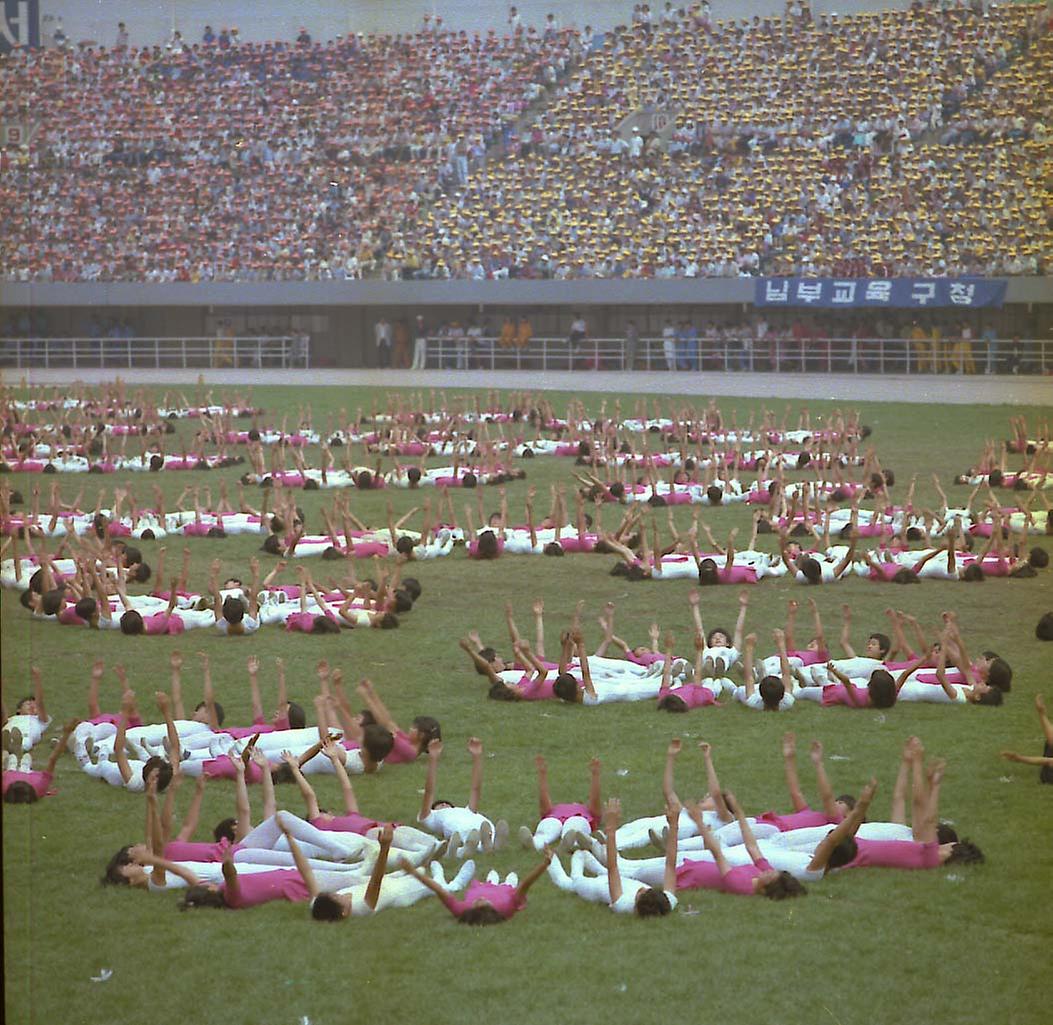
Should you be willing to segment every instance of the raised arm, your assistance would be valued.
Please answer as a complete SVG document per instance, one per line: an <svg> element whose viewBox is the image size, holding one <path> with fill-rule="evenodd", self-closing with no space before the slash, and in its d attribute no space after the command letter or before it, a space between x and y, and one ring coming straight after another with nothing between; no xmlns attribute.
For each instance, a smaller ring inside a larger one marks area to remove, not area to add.
<svg viewBox="0 0 1053 1025"><path fill-rule="evenodd" d="M547 847L543 853L542 861L524 877L516 888L516 895L519 900L524 899L528 891L539 878L545 874L553 857L553 851Z"/></svg>
<svg viewBox="0 0 1053 1025"><path fill-rule="evenodd" d="M287 841L297 870L303 879L312 900L321 892L319 888L308 858L304 856L298 842L279 817L277 821L279 828ZM227 878L226 861L224 861L224 877Z"/></svg>
<svg viewBox="0 0 1053 1025"><path fill-rule="evenodd" d="M393 826L388 822L382 828L378 839L379 846L364 897L364 902L372 912L376 910L393 840Z"/></svg>
<svg viewBox="0 0 1053 1025"><path fill-rule="evenodd" d="M813 740L811 745L809 754L816 774L817 785L824 814L831 819L838 819L838 812L835 796L826 773L823 756L823 746L819 740Z"/></svg>
<svg viewBox="0 0 1053 1025"><path fill-rule="evenodd" d="M851 813L830 831L817 847L807 867L808 871L824 871L834 850L846 839L853 837L865 820L865 816L877 788L877 779L872 779L864 789Z"/></svg>
<svg viewBox="0 0 1053 1025"><path fill-rule="evenodd" d="M710 796L714 803L716 812L721 821L726 823L732 821L734 816L726 802L715 768L710 743L701 740L698 745L704 757L707 777L707 785Z"/></svg>
<svg viewBox="0 0 1053 1025"><path fill-rule="evenodd" d="M287 751L282 751L282 759L289 767L305 802L307 814L305 818L309 820L319 817L320 811L315 793L313 789L302 773L300 763L296 756Z"/></svg>
<svg viewBox="0 0 1053 1025"><path fill-rule="evenodd" d="M756 838L739 802L733 793L728 792L727 797L739 826L743 841L749 855L755 865L764 860L756 841Z"/></svg>
<svg viewBox="0 0 1053 1025"><path fill-rule="evenodd" d="M329 736L322 745L322 753L326 755L333 766L336 777L340 787L346 814L351 815L358 813L359 809L352 785L346 769L344 750Z"/></svg>
<svg viewBox="0 0 1053 1025"><path fill-rule="evenodd" d="M842 606L842 624L839 641L845 657L850 658L856 657L855 650L851 643L850 635L852 620L852 611L850 606L846 602Z"/></svg>
<svg viewBox="0 0 1053 1025"><path fill-rule="evenodd" d="M207 781L207 777L203 775L196 778L194 790L180 829L176 836L177 840L182 842L189 841L196 831L200 818L200 813Z"/></svg>
<svg viewBox="0 0 1053 1025"><path fill-rule="evenodd" d="M801 791L796 762L796 738L794 732L787 732L783 734L781 747L784 766L784 773L792 807L795 812L807 810L809 806Z"/></svg>
<svg viewBox="0 0 1053 1025"><path fill-rule="evenodd" d="M605 804L603 818L606 837L606 852L609 900L612 905L622 896L623 889L618 861L619 860L616 833L621 821L621 804L619 798L610 798Z"/></svg>

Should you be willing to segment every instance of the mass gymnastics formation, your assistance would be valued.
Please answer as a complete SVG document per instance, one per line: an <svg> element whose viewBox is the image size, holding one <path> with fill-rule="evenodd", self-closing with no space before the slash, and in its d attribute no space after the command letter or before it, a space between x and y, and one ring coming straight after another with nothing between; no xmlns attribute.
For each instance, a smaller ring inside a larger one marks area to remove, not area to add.
<svg viewBox="0 0 1053 1025"><path fill-rule="evenodd" d="M339 667L318 660L312 694L290 694L283 658L265 670L250 640L263 626L312 635L412 627L424 589L409 571L418 560L608 556L611 573L636 582L689 578L690 637L680 639L656 620L618 635L613 601L593 610L601 641L589 651L583 637L584 599L558 628L558 653L546 654L545 598L526 599L533 629L521 634L513 601L505 604L508 648L468 627L459 641L467 678L483 677L482 695L499 702L552 701L585 707L628 701L674 715L723 706L791 714L800 701L851 709L897 709L904 701L1001 707L1013 689L1011 659L963 632L952 608L927 623L890 605L882 622L856 627L850 603L827 607L809 591L788 599L781 627L750 623L750 589L773 576L813 589L857 575L877 584L958 583L1019 587L1047 569L1048 553L1028 536L1049 534L1049 425L1011 418L1007 440L988 440L973 465L947 479L962 497L952 500L934 475L935 508L915 503L916 478L895 498L896 474L877 454L870 429L850 410L813 423L809 411L729 422L718 407L626 410L610 402L591 417L573 400L562 417L538 395L447 400L446 396L391 397L383 409L344 411L321 424L303 407L295 423L275 422L243 396L167 395L159 402L118 382L99 391L2 398L4 472L118 474L216 470L216 487L193 483L170 505L156 484L151 505L140 505L131 479L64 502L58 480L24 494L0 482L1 579L36 621L135 638L208 629L245 646L252 722L228 724L207 652L198 653L194 699L184 697L184 656L170 651L168 688L153 692L148 722L124 667L135 655L114 651L115 701L107 713L99 703L108 668L101 657L90 668L84 717L66 722L39 771L32 760L51 728L42 670L31 667L32 694L3 712L4 801L24 805L52 795L55 773L66 752L89 777L145 796L147 825L103 865L102 882L148 890L182 888L182 906L244 908L280 899L302 903L322 922L404 906L435 895L462 924L499 924L526 908L528 890L546 875L557 889L638 916L669 914L685 890L704 889L779 899L804 896L829 873L864 867L922 869L984 860L982 851L938 816L945 762L906 737L884 819L876 811L877 778L856 794L835 794L818 740L809 746L818 800L812 808L799 783L795 733L785 732L779 752L788 800L780 810L745 809L718 777L713 745L700 742L697 767L706 783L681 800L675 780L682 740L668 743L659 802L645 818L624 817L618 797L602 798L600 760L583 763L581 784L553 802L545 756L536 756L538 820L516 825L483 812L484 741L470 737L471 783L463 805L437 797L443 742L439 719L424 712L402 727L368 678L355 685L356 711ZM422 796L417 820L409 825L362 812L352 779L400 769ZM236 534L257 535L261 548L242 574L221 577L218 557L204 578L190 581L192 546L217 546ZM355 514L359 491L420 490L419 504L372 527ZM569 471L540 504L528 483L521 518L507 492L541 458L565 459ZM703 515L734 503L752 506L752 536L741 546L736 529L719 542ZM516 839L536 855L519 876L477 869L476 861ZM195 841L206 787L233 784L233 813ZM1002 751L1053 783L1053 728L1040 695L1034 698L1045 745L1042 756ZM344 804L333 813L320 807L310 776L334 775ZM310 530L297 491L330 489ZM181 536L180 569L164 567L171 535ZM176 822L177 793L186 784L193 790L181 823ZM827 639L823 613L837 618L837 653ZM1053 639L1053 613L1034 629L1037 641ZM152 568L135 542L161 542ZM301 561L312 556L327 562L324 582ZM281 809L275 790L284 783L296 797Z"/></svg>

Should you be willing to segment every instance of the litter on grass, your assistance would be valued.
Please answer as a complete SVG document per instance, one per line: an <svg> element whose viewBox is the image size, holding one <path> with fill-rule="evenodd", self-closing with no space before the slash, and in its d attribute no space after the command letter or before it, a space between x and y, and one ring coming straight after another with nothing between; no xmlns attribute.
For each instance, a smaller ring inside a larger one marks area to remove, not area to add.
<svg viewBox="0 0 1053 1025"><path fill-rule="evenodd" d="M101 968L98 975L90 977L92 982L106 982L112 977L113 971L108 968Z"/></svg>

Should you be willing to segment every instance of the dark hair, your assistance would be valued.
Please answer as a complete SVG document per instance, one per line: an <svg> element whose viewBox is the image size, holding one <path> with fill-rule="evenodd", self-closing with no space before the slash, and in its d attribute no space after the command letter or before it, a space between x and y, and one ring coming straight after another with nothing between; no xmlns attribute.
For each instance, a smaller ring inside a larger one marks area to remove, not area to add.
<svg viewBox="0 0 1053 1025"><path fill-rule="evenodd" d="M221 819L213 829L213 835L214 839L217 843L224 839L234 844L236 837L236 832L237 820L232 817Z"/></svg>
<svg viewBox="0 0 1053 1025"><path fill-rule="evenodd" d="M123 634L128 635L141 635L144 631L144 622L142 616L137 610L129 609L124 612L120 619L120 629Z"/></svg>
<svg viewBox="0 0 1053 1025"><path fill-rule="evenodd" d="M303 490L320 490L320 485L318 480L313 478L305 478L303 486Z"/></svg>
<svg viewBox="0 0 1053 1025"><path fill-rule="evenodd" d="M18 780L9 784L3 795L4 802L14 804L26 804L35 803L39 798L37 792L28 781Z"/></svg>
<svg viewBox="0 0 1053 1025"><path fill-rule="evenodd" d="M563 547L558 541L552 541L545 544L543 548L543 554L547 556L564 556L564 551Z"/></svg>
<svg viewBox="0 0 1053 1025"><path fill-rule="evenodd" d="M426 749L431 740L442 740L441 727L439 721L433 717L421 714L413 719L411 724L421 736L418 747L419 753L423 753Z"/></svg>
<svg viewBox="0 0 1053 1025"><path fill-rule="evenodd" d="M408 467L407 474L408 480L412 483L416 483L420 481L422 475L420 468L416 466Z"/></svg>
<svg viewBox="0 0 1053 1025"><path fill-rule="evenodd" d="M945 863L978 864L985 862L985 857L980 848L967 839L954 842L950 855Z"/></svg>
<svg viewBox="0 0 1053 1025"><path fill-rule="evenodd" d="M672 910L672 904L667 894L663 891L653 887L639 891L635 904L635 913L640 917L652 917L668 915Z"/></svg>
<svg viewBox="0 0 1053 1025"><path fill-rule="evenodd" d="M244 602L240 598L230 595L223 600L222 607L222 616L228 623L233 624L242 622L246 611Z"/></svg>
<svg viewBox="0 0 1053 1025"><path fill-rule="evenodd" d="M328 616L325 615L315 616L312 622L311 634L336 634L340 633L340 625Z"/></svg>
<svg viewBox="0 0 1053 1025"><path fill-rule="evenodd" d="M779 900L807 895L807 890L804 885L787 871L780 871L777 877L762 886L759 892L764 896L773 900Z"/></svg>
<svg viewBox="0 0 1053 1025"><path fill-rule="evenodd" d="M1004 476L1001 470L997 469L992 469L988 475L988 482L990 486L995 487L1001 486L1004 482Z"/></svg>
<svg viewBox="0 0 1053 1025"><path fill-rule="evenodd" d="M1047 641L1053 640L1053 612L1046 612L1039 620L1035 629L1035 635L1038 640Z"/></svg>
<svg viewBox="0 0 1053 1025"><path fill-rule="evenodd" d="M483 647L478 653L479 657L488 663L492 663L497 656L496 650L491 647ZM476 665L476 672L481 675L488 675L484 669Z"/></svg>
<svg viewBox="0 0 1053 1025"><path fill-rule="evenodd" d="M1044 568L1048 566L1050 561L1048 552L1043 548L1036 546L1031 549L1028 558L1028 563L1035 568Z"/></svg>
<svg viewBox="0 0 1053 1025"><path fill-rule="evenodd" d="M379 628L385 630L399 628L400 622L395 614L391 612L384 612L377 621L379 624Z"/></svg>
<svg viewBox="0 0 1053 1025"><path fill-rule="evenodd" d="M1000 691L1008 693L1011 689L1012 678L1013 674L1011 666L1002 658L995 656L989 666L986 681L989 687L995 688Z"/></svg>
<svg viewBox="0 0 1053 1025"><path fill-rule="evenodd" d="M310 910L312 919L320 921L341 921L345 916L345 907L330 893L320 893L311 901Z"/></svg>
<svg viewBox="0 0 1053 1025"><path fill-rule="evenodd" d="M363 489L370 489L373 485L373 476L371 472L367 470L361 470L355 477L355 483L358 488Z"/></svg>
<svg viewBox="0 0 1053 1025"><path fill-rule="evenodd" d="M812 460L811 454L805 450L799 453L796 462L796 468L801 469L808 466Z"/></svg>
<svg viewBox="0 0 1053 1025"><path fill-rule="evenodd" d="M128 878L118 871L123 866L131 863L130 846L125 846L118 850L109 860L100 881L102 885L130 885Z"/></svg>
<svg viewBox="0 0 1053 1025"><path fill-rule="evenodd" d="M667 501L663 496L656 493L653 493L647 500L647 504L654 507L663 507L667 505Z"/></svg>
<svg viewBox="0 0 1053 1025"><path fill-rule="evenodd" d="M877 708L890 708L896 703L897 695L895 682L892 676L885 670L878 669L873 671L869 679L867 686L871 706Z"/></svg>
<svg viewBox="0 0 1053 1025"><path fill-rule="evenodd" d="M991 688L981 694L977 702L980 705L995 707L1001 706L1004 702L1004 693L1001 689L995 688Z"/></svg>
<svg viewBox="0 0 1053 1025"><path fill-rule="evenodd" d="M488 690L487 697L492 700L501 701L517 701L522 700L522 695L516 690L500 680L495 680Z"/></svg>
<svg viewBox="0 0 1053 1025"><path fill-rule="evenodd" d="M617 499L619 499L624 496L625 492L624 484L620 481L615 481L609 485L607 489L611 496Z"/></svg>
<svg viewBox="0 0 1053 1025"><path fill-rule="evenodd" d="M856 805L856 800L854 796L849 794L843 794L836 797L834 801L843 803L850 811L854 809Z"/></svg>
<svg viewBox="0 0 1053 1025"><path fill-rule="evenodd" d="M577 680L570 673L562 673L556 677L553 686L553 692L556 697L564 701L576 704L579 691Z"/></svg>
<svg viewBox="0 0 1053 1025"><path fill-rule="evenodd" d="M364 727L363 732L361 746L374 762L380 762L384 760L394 747L394 738L391 732L376 723L372 723Z"/></svg>
<svg viewBox="0 0 1053 1025"><path fill-rule="evenodd" d="M879 632L875 632L868 635L868 640L877 640L882 659L887 655L891 647L891 639L886 635Z"/></svg>
<svg viewBox="0 0 1053 1025"><path fill-rule="evenodd" d="M905 566L898 570L891 579L891 582L899 584L914 584L920 582L916 572Z"/></svg>
<svg viewBox="0 0 1053 1025"><path fill-rule="evenodd" d="M154 755L147 759L142 768L142 778L145 783L152 771L157 770L157 792L162 792L168 787L173 775L172 765L162 757Z"/></svg>
<svg viewBox="0 0 1053 1025"><path fill-rule="evenodd" d="M153 530L149 528L144 528L140 533L140 540L155 540L156 536Z"/></svg>
<svg viewBox="0 0 1053 1025"><path fill-rule="evenodd" d="M858 846L854 837L848 837L835 847L831 853L827 863L827 870L832 870L845 866L856 858L858 851Z"/></svg>
<svg viewBox="0 0 1053 1025"><path fill-rule="evenodd" d="M730 640L732 636L731 632L723 628L715 627L710 630L707 636L706 643L707 647L712 647L713 638L719 633L723 635Z"/></svg>
<svg viewBox="0 0 1053 1025"><path fill-rule="evenodd" d="M711 485L706 489L705 493L711 505L718 505L722 504L723 496L723 490L719 487L715 485Z"/></svg>
<svg viewBox="0 0 1053 1025"><path fill-rule="evenodd" d="M1033 565L1027 562L1018 564L1007 574L1012 578L1031 578L1037 576L1037 572Z"/></svg>
<svg viewBox="0 0 1053 1025"><path fill-rule="evenodd" d="M471 907L467 909L458 916L458 921L462 924L477 926L500 924L507 920L495 908L489 905L484 905L477 907Z"/></svg>
<svg viewBox="0 0 1053 1025"><path fill-rule="evenodd" d="M758 688L765 710L777 710L785 694L785 686L780 678L773 676L766 676L760 682Z"/></svg>
<svg viewBox="0 0 1053 1025"><path fill-rule="evenodd" d="M491 530L487 529L479 533L477 540L477 548L476 553L477 557L489 559L496 558L500 554L496 534Z"/></svg>
<svg viewBox="0 0 1053 1025"><path fill-rule="evenodd" d="M628 567L624 562L620 561L614 564L609 572L609 575L614 576L628 576Z"/></svg>
<svg viewBox="0 0 1053 1025"><path fill-rule="evenodd" d="M221 891L202 885L197 885L188 887L179 906L181 911L199 907L205 907L222 908L226 906L224 895Z"/></svg>
<svg viewBox="0 0 1053 1025"><path fill-rule="evenodd" d="M271 770L271 775L272 783L276 784L285 783L291 783L296 780L289 765L283 762L274 766Z"/></svg>
<svg viewBox="0 0 1053 1025"><path fill-rule="evenodd" d="M395 548L398 553L407 555L412 551L415 546L414 540L407 535L400 535L395 543Z"/></svg>
<svg viewBox="0 0 1053 1025"><path fill-rule="evenodd" d="M957 843L959 838L957 832L950 823L943 822L939 822L937 826L937 842L941 844L952 843Z"/></svg>
<svg viewBox="0 0 1053 1025"><path fill-rule="evenodd" d="M74 606L74 611L77 616L82 619L87 620L97 613L98 609L98 603L94 597L86 596L79 599Z"/></svg>
<svg viewBox="0 0 1053 1025"><path fill-rule="evenodd" d="M979 564L974 562L966 567L962 572L960 579L964 582L980 582L984 580L985 576Z"/></svg>
<svg viewBox="0 0 1053 1025"><path fill-rule="evenodd" d="M65 587L58 587L42 594L41 599L41 611L46 615L57 615L63 608L65 596Z"/></svg>
<svg viewBox="0 0 1053 1025"><path fill-rule="evenodd" d="M405 577L402 581L402 587L411 594L414 602L422 595L422 588L418 579L414 577Z"/></svg>
<svg viewBox="0 0 1053 1025"><path fill-rule="evenodd" d="M225 712L224 708L220 702L214 700L213 703L217 722L221 727L225 719ZM201 709L207 707L206 702L202 701L195 706L195 713Z"/></svg>
<svg viewBox="0 0 1053 1025"><path fill-rule="evenodd" d="M906 531L905 536L908 541L919 540L923 537L923 533L921 529L915 526L909 526Z"/></svg>
<svg viewBox="0 0 1053 1025"><path fill-rule="evenodd" d="M460 479L460 487L471 489L476 487L478 478L473 472L465 472Z"/></svg>
<svg viewBox="0 0 1053 1025"><path fill-rule="evenodd" d="M672 713L685 713L690 710L684 699L673 693L668 693L659 698L657 705L657 709L666 711Z"/></svg>
<svg viewBox="0 0 1053 1025"><path fill-rule="evenodd" d="M405 613L411 611L413 607L413 597L406 589L399 587L394 593L394 600L395 604L394 611L397 613Z"/></svg>
<svg viewBox="0 0 1053 1025"><path fill-rule="evenodd" d="M149 470L152 472L159 472L163 467L165 462L164 457L159 454L154 454L150 457L149 464Z"/></svg>
<svg viewBox="0 0 1053 1025"><path fill-rule="evenodd" d="M801 559L797 564L797 568L804 576L809 584L819 584L822 580L822 571L819 562L810 556Z"/></svg>
<svg viewBox="0 0 1053 1025"><path fill-rule="evenodd" d="M144 562L139 562L134 564L134 568L130 574L128 579L141 583L146 582L151 577L151 569L149 565Z"/></svg>
<svg viewBox="0 0 1053 1025"><path fill-rule="evenodd" d="M802 521L796 523L789 532L790 537L810 536L810 532L806 524Z"/></svg>
<svg viewBox="0 0 1053 1025"><path fill-rule="evenodd" d="M281 552L281 542L277 534L271 533L265 540L260 550L270 554L279 555Z"/></svg>
<svg viewBox="0 0 1053 1025"><path fill-rule="evenodd" d="M301 729L306 727L306 718L303 707L294 702L288 702L287 706L286 715L291 729Z"/></svg>
<svg viewBox="0 0 1053 1025"><path fill-rule="evenodd" d="M698 581L700 585L719 585L720 581L719 571L716 563L711 557L701 560L698 566Z"/></svg>

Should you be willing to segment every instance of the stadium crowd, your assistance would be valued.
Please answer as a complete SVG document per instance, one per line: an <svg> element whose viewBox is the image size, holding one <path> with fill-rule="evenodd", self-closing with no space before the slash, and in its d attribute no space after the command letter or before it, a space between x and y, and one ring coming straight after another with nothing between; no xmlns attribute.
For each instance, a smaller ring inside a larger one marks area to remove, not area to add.
<svg viewBox="0 0 1053 1025"><path fill-rule="evenodd" d="M0 196L0 263L14 280L275 280L336 278L685 277L790 274L851 276L1036 274L1049 250L1049 216L1040 199L1052 159L1047 130L1051 51L1041 5L993 7L916 3L911 9L814 18L796 1L782 18L713 21L704 3L660 14L638 4L631 23L600 37L548 21L539 32L510 11L506 35L446 31L437 19L411 35L350 35L319 44L303 31L294 42L239 43L235 32L206 30L202 43L131 47L125 29L116 46L17 51L0 62L0 115L5 121L40 120L32 146L9 154Z"/></svg>

